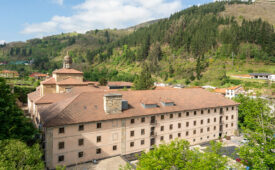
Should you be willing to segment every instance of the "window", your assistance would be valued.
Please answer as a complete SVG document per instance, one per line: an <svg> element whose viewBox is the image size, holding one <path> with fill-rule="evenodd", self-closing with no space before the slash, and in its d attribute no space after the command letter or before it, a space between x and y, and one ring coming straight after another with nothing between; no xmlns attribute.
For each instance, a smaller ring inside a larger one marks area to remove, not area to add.
<svg viewBox="0 0 275 170"><path fill-rule="evenodd" d="M58 162L60 162L64 161L64 155L60 155L59 157L58 155Z"/></svg>
<svg viewBox="0 0 275 170"><path fill-rule="evenodd" d="M208 126L207 129L208 133L210 130L210 128Z"/></svg>
<svg viewBox="0 0 275 170"><path fill-rule="evenodd" d="M188 130L187 132L186 130L186 136L190 135L189 134Z"/></svg>
<svg viewBox="0 0 275 170"><path fill-rule="evenodd" d="M228 126L228 124L226 124L226 129Z"/></svg>
<svg viewBox="0 0 275 170"><path fill-rule="evenodd" d="M200 140L204 139L202 138L201 136Z"/></svg>
<svg viewBox="0 0 275 170"><path fill-rule="evenodd" d="M229 110L227 106L226 109L227 112Z"/></svg>
<svg viewBox="0 0 275 170"><path fill-rule="evenodd" d="M83 131L84 129L84 125L79 125L78 131L79 129L79 131Z"/></svg>
<svg viewBox="0 0 275 170"><path fill-rule="evenodd" d="M101 123L97 123L97 128L101 128Z"/></svg>
<svg viewBox="0 0 275 170"><path fill-rule="evenodd" d="M214 126L214 130L216 130L216 126Z"/></svg>
<svg viewBox="0 0 275 170"><path fill-rule="evenodd" d="M171 131L173 129L173 125L171 123L170 128Z"/></svg>
<svg viewBox="0 0 275 170"><path fill-rule="evenodd" d="M173 114L170 114L170 118L173 118Z"/></svg>
<svg viewBox="0 0 275 170"><path fill-rule="evenodd" d="M234 125L234 123L231 123L232 128Z"/></svg>
<svg viewBox="0 0 275 170"><path fill-rule="evenodd" d="M78 156L79 158L83 157L84 153L83 155L83 152L78 152Z"/></svg>
<svg viewBox="0 0 275 170"><path fill-rule="evenodd" d="M114 145L113 147L113 151L117 150L117 145Z"/></svg>
<svg viewBox="0 0 275 170"><path fill-rule="evenodd" d="M207 136L207 139L209 139L209 136Z"/></svg>
<svg viewBox="0 0 275 170"><path fill-rule="evenodd" d="M193 130L193 134L196 134L196 130Z"/></svg>
<svg viewBox="0 0 275 170"><path fill-rule="evenodd" d="M232 114L231 119L234 119L234 115L233 116Z"/></svg>
<svg viewBox="0 0 275 170"><path fill-rule="evenodd" d="M62 134L60 133L65 133L64 127L60 127L62 128L59 128L59 133Z"/></svg>
<svg viewBox="0 0 275 170"><path fill-rule="evenodd" d="M178 113L178 117L181 117L181 113Z"/></svg>
<svg viewBox="0 0 275 170"><path fill-rule="evenodd" d="M216 118L214 118L214 122L216 122Z"/></svg>
<svg viewBox="0 0 275 170"><path fill-rule="evenodd" d="M172 139L173 137L171 133L169 136L169 139Z"/></svg>
<svg viewBox="0 0 275 170"><path fill-rule="evenodd" d="M197 112L195 111L194 111L194 115L195 117Z"/></svg>
<svg viewBox="0 0 275 170"><path fill-rule="evenodd" d="M64 149L65 145L65 143L63 142L59 142L58 145L59 150L60 149Z"/></svg>
<svg viewBox="0 0 275 170"><path fill-rule="evenodd" d="M130 142L130 147L133 147L134 146L134 142Z"/></svg>
<svg viewBox="0 0 275 170"><path fill-rule="evenodd" d="M99 149L96 149L96 154L100 154L101 152L101 148L97 148Z"/></svg>
<svg viewBox="0 0 275 170"><path fill-rule="evenodd" d="M145 129L141 129L141 135L144 135L145 133Z"/></svg>
<svg viewBox="0 0 275 170"><path fill-rule="evenodd" d="M101 136L97 136L97 142L101 142Z"/></svg>
<svg viewBox="0 0 275 170"><path fill-rule="evenodd" d="M65 88L65 92L68 93L71 91L71 88Z"/></svg>
<svg viewBox="0 0 275 170"><path fill-rule="evenodd" d="M181 123L178 123L178 128L181 128Z"/></svg>
<svg viewBox="0 0 275 170"><path fill-rule="evenodd" d="M215 134L212 136L215 137Z"/></svg>
<svg viewBox="0 0 275 170"><path fill-rule="evenodd" d="M217 109L216 111L216 107L214 110L214 113L216 113Z"/></svg>
<svg viewBox="0 0 275 170"><path fill-rule="evenodd" d="M210 123L210 119L209 117L207 122Z"/></svg>
<svg viewBox="0 0 275 170"><path fill-rule="evenodd" d="M130 131L130 136L133 137L134 135L134 131Z"/></svg>
<svg viewBox="0 0 275 170"><path fill-rule="evenodd" d="M135 119L131 119L131 124L134 124L135 123Z"/></svg>
<svg viewBox="0 0 275 170"><path fill-rule="evenodd" d="M186 116L188 117L189 116L189 112L186 112Z"/></svg>
<svg viewBox="0 0 275 170"><path fill-rule="evenodd" d="M181 137L181 133L178 133L178 137Z"/></svg>
<svg viewBox="0 0 275 170"><path fill-rule="evenodd" d="M203 112L205 111L201 110L201 114L205 113Z"/></svg>
<svg viewBox="0 0 275 170"><path fill-rule="evenodd" d="M164 126L161 126L161 131L164 131Z"/></svg>
<svg viewBox="0 0 275 170"><path fill-rule="evenodd" d="M189 127L189 122L186 122L186 127Z"/></svg>
<svg viewBox="0 0 275 170"><path fill-rule="evenodd" d="M193 125L196 126L196 121L195 122L194 120Z"/></svg>
<svg viewBox="0 0 275 170"><path fill-rule="evenodd" d="M203 124L203 120L201 120L201 124Z"/></svg>
<svg viewBox="0 0 275 170"><path fill-rule="evenodd" d="M141 145L144 145L145 141L143 140L141 140Z"/></svg>
<svg viewBox="0 0 275 170"><path fill-rule="evenodd" d="M208 109L208 113L210 113L210 109Z"/></svg>
<svg viewBox="0 0 275 170"><path fill-rule="evenodd" d="M160 141L163 141L164 139L164 137L162 135L160 138Z"/></svg>
<svg viewBox="0 0 275 170"><path fill-rule="evenodd" d="M203 133L203 129L200 129L200 133Z"/></svg>
<svg viewBox="0 0 275 170"><path fill-rule="evenodd" d="M228 120L228 116L226 116L226 120Z"/></svg>
<svg viewBox="0 0 275 170"><path fill-rule="evenodd" d="M145 117L142 117L141 120L142 123L146 122L145 121Z"/></svg>
<svg viewBox="0 0 275 170"><path fill-rule="evenodd" d="M234 110L234 106L233 105L232 110Z"/></svg>
<svg viewBox="0 0 275 170"><path fill-rule="evenodd" d="M84 139L79 139L78 142L79 147L80 146L84 145Z"/></svg>
<svg viewBox="0 0 275 170"><path fill-rule="evenodd" d="M161 120L165 119L164 118L164 115L161 115Z"/></svg>
<svg viewBox="0 0 275 170"><path fill-rule="evenodd" d="M197 140L193 139L193 143L194 142Z"/></svg>

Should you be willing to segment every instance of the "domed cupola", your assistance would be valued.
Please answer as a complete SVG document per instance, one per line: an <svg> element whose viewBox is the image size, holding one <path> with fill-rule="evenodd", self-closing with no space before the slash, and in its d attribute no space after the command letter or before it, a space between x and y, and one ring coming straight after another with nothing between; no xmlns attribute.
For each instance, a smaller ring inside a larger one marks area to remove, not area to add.
<svg viewBox="0 0 275 170"><path fill-rule="evenodd" d="M67 54L64 58L63 64L63 68L70 69L72 68L72 58L68 55L68 51Z"/></svg>

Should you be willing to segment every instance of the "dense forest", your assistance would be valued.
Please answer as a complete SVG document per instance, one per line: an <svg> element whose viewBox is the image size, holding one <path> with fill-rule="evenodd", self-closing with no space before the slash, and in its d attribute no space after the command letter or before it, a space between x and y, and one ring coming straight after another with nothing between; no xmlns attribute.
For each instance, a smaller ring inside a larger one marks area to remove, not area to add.
<svg viewBox="0 0 275 170"><path fill-rule="evenodd" d="M176 13L165 19L162 19L134 30L98 30L90 31L84 34L70 33L52 36L41 39L35 39L29 40L25 43L11 43L0 46L0 61L15 60L27 60L33 62L32 68L44 72L49 72L61 66L62 58L68 50L73 59L76 68L84 70L86 80L92 80L97 81L103 76L110 80L116 80L133 81L136 73L144 62L150 65L150 70L157 79L168 81L171 79L183 79L186 85L194 81L204 81L212 74L211 69L215 68L219 72L214 76L222 83L227 82L226 69L228 62L232 60L233 64L251 61L269 64L275 63L275 35L273 25L261 19L253 20L247 20L243 17L241 22L232 16L219 16L220 12L224 11L227 5L242 3L237 1L230 2L219 2L198 6L194 6ZM250 5L250 2L245 4Z"/></svg>

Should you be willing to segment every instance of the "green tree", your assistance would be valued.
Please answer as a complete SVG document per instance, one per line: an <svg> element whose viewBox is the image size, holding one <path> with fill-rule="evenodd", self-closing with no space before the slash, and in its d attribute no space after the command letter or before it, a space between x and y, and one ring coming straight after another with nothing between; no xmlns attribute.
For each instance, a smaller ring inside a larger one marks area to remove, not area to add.
<svg viewBox="0 0 275 170"><path fill-rule="evenodd" d="M11 88L6 84L4 79L0 77L0 140L13 138L15 139L19 139L24 141L30 143L34 142L35 136L38 132L29 119L24 116L22 111L16 104L15 97L11 92Z"/></svg>
<svg viewBox="0 0 275 170"><path fill-rule="evenodd" d="M200 170L207 169L212 170L221 169L225 169L227 162L227 158L222 156L220 153L221 145L220 143L212 142L210 147L208 147L205 153L200 152L197 150L191 150L188 142L184 140L175 140L168 144L162 144L146 153L142 153L140 157L139 156L139 161L137 165L137 169L148 169L152 170L167 169L187 169L185 170L194 169L202 169Z"/></svg>
<svg viewBox="0 0 275 170"><path fill-rule="evenodd" d="M134 88L137 90L146 90L152 88L154 84L149 67L147 64L144 64L142 69L141 74L136 77L134 83Z"/></svg>
<svg viewBox="0 0 275 170"><path fill-rule="evenodd" d="M108 84L107 80L103 77L101 78L100 78L99 82L101 86L106 86Z"/></svg>
<svg viewBox="0 0 275 170"><path fill-rule="evenodd" d="M34 146L29 147L23 142L13 139L9 139L11 140L0 140L0 169L8 169L6 170L13 169L21 170L28 169L33 169L37 170L44 169L44 164L41 158L42 158L42 153L38 144L32 145Z"/></svg>
<svg viewBox="0 0 275 170"><path fill-rule="evenodd" d="M240 95L234 100L240 103L239 108L239 124L245 136L249 141L249 142L239 148L238 153L244 164L245 164L254 169L271 169L275 167L274 150L275 142L274 133L275 129L274 124L275 124L274 119L274 113L271 113L268 103L266 100L259 98L254 99L247 96Z"/></svg>

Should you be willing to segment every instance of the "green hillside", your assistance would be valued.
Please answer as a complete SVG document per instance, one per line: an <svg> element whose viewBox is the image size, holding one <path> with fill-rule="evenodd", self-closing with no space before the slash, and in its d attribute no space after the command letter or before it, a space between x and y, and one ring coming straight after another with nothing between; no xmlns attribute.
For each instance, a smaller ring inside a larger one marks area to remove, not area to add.
<svg viewBox="0 0 275 170"><path fill-rule="evenodd" d="M275 35L272 20L264 19L264 14L257 14L259 18L255 19L251 17L252 13L248 16L237 15L235 12L233 17L230 12L240 8L257 8L258 3L254 4L235 2L226 3L224 2L217 2L199 6L194 6L174 14L168 18L145 23L128 29L118 30L98 30L90 31L84 34L73 33L51 36L40 39L35 39L29 40L25 43L12 43L5 45L0 48L0 61L25 60L33 60L32 69L47 72L52 70L61 66L62 58L68 50L72 57L76 68L84 71L86 80L97 80L101 77L105 77L110 80L118 80L133 81L134 77L140 70L142 64L146 63L150 65L150 70L156 80L174 83L191 84L195 85L206 84L210 84L218 86L225 86L242 82L230 80L227 75L254 72L270 72L275 73ZM265 4L260 4L259 8L263 7ZM18 67L12 67L18 70Z"/></svg>

